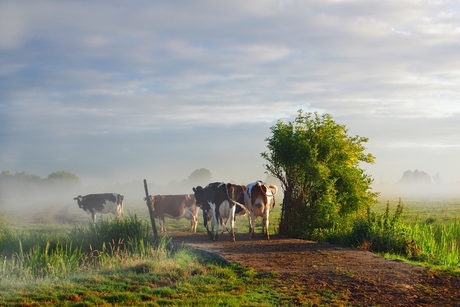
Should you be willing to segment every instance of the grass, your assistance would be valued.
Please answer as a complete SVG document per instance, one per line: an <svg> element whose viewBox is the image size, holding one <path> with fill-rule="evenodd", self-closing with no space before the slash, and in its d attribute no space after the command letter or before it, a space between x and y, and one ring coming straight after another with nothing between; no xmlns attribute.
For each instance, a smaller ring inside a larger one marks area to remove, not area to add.
<svg viewBox="0 0 460 307"><path fill-rule="evenodd" d="M275 289L270 287L270 278L239 266L220 263L216 260L200 259L190 252L183 250L172 256L166 256L156 260L146 259L133 259L121 266L111 269L106 268L91 272L81 272L64 280L40 279L25 283L0 287L0 302L2 306L31 306L36 305L71 306L92 306L96 305L127 306L161 306L166 305L177 306L203 305L210 306L236 306L253 305L268 306L275 305L281 302L283 298ZM269 298L264 294L270 294Z"/></svg>
<svg viewBox="0 0 460 307"><path fill-rule="evenodd" d="M387 201L385 205L379 204L365 216L359 218L348 228L340 227L321 231L316 234L318 239L326 242L352 246L372 251L388 258L401 259L434 269L438 267L443 270L447 268L453 273L460 273L460 225L459 216L454 214L460 207L460 202L456 200L449 200L445 202L428 200L410 200L408 205L400 199L393 203Z"/></svg>
<svg viewBox="0 0 460 307"><path fill-rule="evenodd" d="M133 305L137 306L190 305L197 303L229 306L252 305L270 305L262 293L273 292L270 300L276 297L281 298L274 289L269 290L270 278L239 266L226 264L217 259L197 255L187 250L172 251L167 248L167 242L154 245L146 242L143 248L135 247L142 244L128 243L128 239L116 241L126 243L103 248L115 239L110 235L114 229L120 232L116 235L121 237L129 228L135 235L138 222L137 218L131 217L125 223L117 220L99 221L97 225L77 228L67 236L62 236L58 242L47 241L43 246L41 242L27 250L18 245L7 245L13 249L7 252L12 256L4 256L0 269L0 306L32 306L36 305L71 306L84 306L105 305L120 306ZM89 234L96 236L92 241L80 240ZM72 248L75 241L83 241L79 247ZM3 247L4 239L11 240L2 236L0 242ZM21 243L22 237L20 233L16 237ZM90 248L94 244L94 248L99 247L96 251Z"/></svg>
<svg viewBox="0 0 460 307"><path fill-rule="evenodd" d="M145 218L139 218L133 209L123 220L109 218L99 219L96 225L92 224L87 216L82 212L84 218L73 224L61 223L56 217L59 210L50 208L46 226L41 220L31 224L32 217L17 213L18 220L4 214L0 220L0 306L161 306L165 305L178 306L204 305L209 306L275 306L290 305L291 296L277 288L278 275L272 274L261 274L238 265L225 263L219 259L185 250L170 250L166 241L152 243L148 215L141 210L146 207L140 206L138 211ZM184 220L167 220L169 230L179 229L187 232L190 224ZM237 221L241 231L247 232L247 218ZM199 231L206 235L201 222ZM36 226L40 229L37 233Z"/></svg>
<svg viewBox="0 0 460 307"><path fill-rule="evenodd" d="M277 274L262 274L235 264L229 264L215 258L185 250L173 251L167 248L167 242L152 242L147 207L142 203L129 207L123 220L105 217L93 225L89 220L89 216L77 208L66 209L68 214L76 219L61 219L64 210L56 206L48 208L46 218L35 211L25 212L0 211L0 306L9 306L188 306L195 305L218 306L289 306L293 304L303 306L339 304L347 294L327 290L316 292L308 289L308 285L295 288L281 287L284 283ZM459 225L456 211L460 206L458 201L450 200L446 202L425 202L408 201L401 212L401 219L395 219L397 202L390 204L388 211L385 203L375 207L374 234L378 234L379 244L387 244L391 238L412 248L412 260L453 274L458 263ZM167 219L167 230L189 231L189 221ZM270 216L270 234L276 233L281 208L277 205ZM247 217L237 218L236 231L247 233ZM386 257L399 258L403 257L394 251L380 253ZM356 272L336 270L336 274L351 276ZM206 236L201 219L197 231ZM451 250L451 256L446 256L445 250ZM260 219L256 231L261 232Z"/></svg>

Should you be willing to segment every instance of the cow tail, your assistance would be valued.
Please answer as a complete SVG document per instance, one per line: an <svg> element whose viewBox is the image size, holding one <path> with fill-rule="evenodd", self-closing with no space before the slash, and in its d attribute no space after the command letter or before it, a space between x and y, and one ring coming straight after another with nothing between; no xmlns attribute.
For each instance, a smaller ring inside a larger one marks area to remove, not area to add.
<svg viewBox="0 0 460 307"><path fill-rule="evenodd" d="M225 188L227 197L229 202L233 203L233 205L236 205L242 208L245 213L245 214L249 214L251 212L242 204L241 204L238 202L234 200L230 197L228 192L228 188L227 184L225 184Z"/></svg>

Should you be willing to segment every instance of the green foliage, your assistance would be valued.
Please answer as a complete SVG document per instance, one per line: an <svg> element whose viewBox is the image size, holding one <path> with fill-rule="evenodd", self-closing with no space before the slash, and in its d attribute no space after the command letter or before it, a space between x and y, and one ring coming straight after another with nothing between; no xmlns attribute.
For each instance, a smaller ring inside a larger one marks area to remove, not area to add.
<svg viewBox="0 0 460 307"><path fill-rule="evenodd" d="M431 222L408 222L403 219L404 206L400 199L394 213L391 213L389 201L387 202L386 209L381 213L371 212L369 209L366 215L359 218L353 223L349 229L339 228L338 227L325 230L316 231L313 235L318 240L333 243L356 247L387 255L397 255L409 260L427 263L433 265L439 265L456 268L460 263L460 224L457 219L450 223L438 224Z"/></svg>
<svg viewBox="0 0 460 307"><path fill-rule="evenodd" d="M399 254L408 254L410 245L408 239L409 228L402 222L403 205L401 201L397 205L395 212L391 215L389 201L387 204L387 208L383 214L377 214L369 210L367 216L359 219L354 224L351 232L349 245L356 246L369 249L376 252L391 252Z"/></svg>
<svg viewBox="0 0 460 307"><path fill-rule="evenodd" d="M345 230L336 228L328 231L314 233L318 239L333 243L337 243L349 246L353 246L381 253L389 252L397 254L409 256L411 252L410 228L402 222L403 205L400 200L394 213L390 213L390 206L388 201L385 212L379 214L371 211L369 207L366 215L356 219L349 229Z"/></svg>
<svg viewBox="0 0 460 307"><path fill-rule="evenodd" d="M315 113L304 113L300 109L294 122L283 123L280 119L276 125L271 127L272 136L266 139L269 152L262 153L262 157L267 161L266 169L269 174L279 179L285 192L283 206L283 212L280 222L280 233L298 237L308 237L317 230L332 228L339 224L349 224L348 219L363 214L368 206L376 202L376 194L371 191L372 178L359 167L361 162L374 163L374 157L370 154L365 154L363 144L369 140L361 136L349 137L345 126L337 124L329 114L319 115Z"/></svg>

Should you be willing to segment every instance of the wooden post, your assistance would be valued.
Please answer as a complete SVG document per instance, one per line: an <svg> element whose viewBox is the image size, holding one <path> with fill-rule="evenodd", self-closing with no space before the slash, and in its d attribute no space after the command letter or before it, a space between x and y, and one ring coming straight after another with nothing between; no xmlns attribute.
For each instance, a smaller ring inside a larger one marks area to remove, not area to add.
<svg viewBox="0 0 460 307"><path fill-rule="evenodd" d="M144 187L146 198L146 204L148 208L151 222L153 231L154 238L157 242L158 238L158 235L156 226L154 216L153 204L151 204L150 198L148 190L147 183L146 179L144 179Z"/></svg>

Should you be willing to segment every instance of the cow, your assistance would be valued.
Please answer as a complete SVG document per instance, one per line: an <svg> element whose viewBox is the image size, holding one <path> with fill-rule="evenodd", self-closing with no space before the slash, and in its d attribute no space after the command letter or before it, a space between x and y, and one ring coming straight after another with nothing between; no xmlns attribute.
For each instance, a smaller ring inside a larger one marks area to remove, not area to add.
<svg viewBox="0 0 460 307"><path fill-rule="evenodd" d="M256 220L259 216L263 218L263 232L265 230L265 237L270 240L268 227L269 223L269 213L273 208L275 204L275 196L278 190L277 185L269 185L259 180L259 181L254 182L247 185L246 192L244 198L244 203L250 212L249 217L249 240L253 237L255 225Z"/></svg>
<svg viewBox="0 0 460 307"><path fill-rule="evenodd" d="M79 195L73 199L77 201L79 207L89 214L92 215L93 223L96 223L96 215L98 212L102 214L107 213L111 213L115 215L119 218L123 217L123 207L124 195L117 193L106 193L102 194L90 194L83 196Z"/></svg>
<svg viewBox="0 0 460 307"><path fill-rule="evenodd" d="M191 225L190 233L196 233L196 229L198 221L197 216L198 210L196 203L195 196L192 194L185 194L183 195L154 195L156 196L149 195L150 203L153 209L154 217L159 219L160 225L160 231L164 233L166 232L165 221L165 216L173 219L177 219L185 218L190 221ZM144 202L148 199L144 198Z"/></svg>
<svg viewBox="0 0 460 307"><path fill-rule="evenodd" d="M218 182L208 184L205 188L198 186L193 188L198 207L199 205L203 211L204 222L208 235L214 240L218 239L219 224L223 225L225 219L230 220L230 226L231 240L235 242L234 227L235 215L236 207L238 206L246 213L250 212L245 208L243 204L237 201L241 194L245 194L245 187L243 186L228 183ZM213 233L210 231L207 222L210 216L213 218L211 220Z"/></svg>
<svg viewBox="0 0 460 307"><path fill-rule="evenodd" d="M221 235L225 232L229 232L229 228L228 230L227 225L228 219L229 217L220 215L219 217L219 221L223 228ZM209 210L205 211L207 212L203 211L204 226L208 229L207 223L211 221L213 217L212 218L211 210ZM236 222L236 217L239 216L244 216L248 213L240 206L236 206L234 219ZM244 194L241 193L238 198L237 201L239 203L244 204ZM214 231L214 227L218 224L212 222L212 232Z"/></svg>
<svg viewBox="0 0 460 307"><path fill-rule="evenodd" d="M245 216L250 211L245 211L243 207L237 205L235 211L234 221L236 221L236 217L239 216ZM228 217L224 217L220 216L221 220L221 225L223 226L223 230L222 233L225 231L229 231L227 227ZM241 204L244 204L244 193L240 193L238 197L237 202ZM246 186L242 185L243 188L245 192Z"/></svg>

